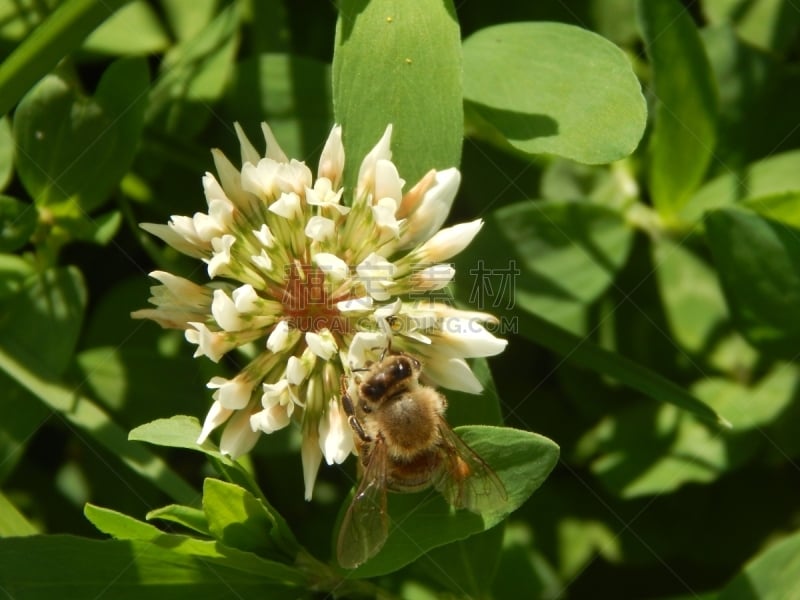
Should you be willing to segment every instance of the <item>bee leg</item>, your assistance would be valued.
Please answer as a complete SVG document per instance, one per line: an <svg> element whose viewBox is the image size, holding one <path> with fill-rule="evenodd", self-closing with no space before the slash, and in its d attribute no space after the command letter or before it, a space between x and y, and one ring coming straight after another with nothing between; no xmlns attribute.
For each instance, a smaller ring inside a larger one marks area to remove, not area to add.
<svg viewBox="0 0 800 600"><path fill-rule="evenodd" d="M341 400L342 406L347 416L348 414L348 422L350 426L363 442L371 442L372 438L366 434L366 433L355 415L355 411L351 399L343 388Z"/></svg>

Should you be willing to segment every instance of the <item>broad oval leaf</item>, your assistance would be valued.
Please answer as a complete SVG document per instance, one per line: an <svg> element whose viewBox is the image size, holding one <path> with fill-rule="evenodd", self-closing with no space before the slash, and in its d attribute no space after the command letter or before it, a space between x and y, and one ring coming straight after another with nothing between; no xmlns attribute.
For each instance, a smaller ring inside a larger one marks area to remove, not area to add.
<svg viewBox="0 0 800 600"><path fill-rule="evenodd" d="M166 49L170 44L170 39L163 27L156 12L148 3L141 1L135 1L123 7L109 18L86 38L83 45L83 49L88 51L114 55L142 55L160 52Z"/></svg>
<svg viewBox="0 0 800 600"><path fill-rule="evenodd" d="M717 93L711 69L697 29L687 8L676 0L639 0L638 9L646 49L651 64L656 103L653 134L651 139L650 188L654 204L659 213L666 217L672 217L684 206L702 179L712 157L716 141Z"/></svg>
<svg viewBox="0 0 800 600"><path fill-rule="evenodd" d="M495 510L480 515L464 510L455 510L447 504L440 494L432 490L415 494L389 494L388 510L391 524L386 544L378 554L352 573L358 577L370 577L392 572L411 562L429 550L467 537L495 526L525 502L535 490L541 486L558 461L559 447L547 438L530 432L504 427L478 426L456 427L457 434L484 459L504 484L508 497L508 502Z"/></svg>
<svg viewBox="0 0 800 600"><path fill-rule="evenodd" d="M63 78L50 74L27 94L18 107L14 117L14 137L18 147L17 162L19 176L25 188L39 206L58 204L74 196L83 211L90 212L105 201L130 166L137 148L144 117L148 84L148 68L143 58L117 60L105 71L93 97L85 97Z"/></svg>
<svg viewBox="0 0 800 600"><path fill-rule="evenodd" d="M299 546L280 516L270 507L240 486L212 478L206 478L203 488L203 508L211 535L228 546L272 558L294 557Z"/></svg>
<svg viewBox="0 0 800 600"><path fill-rule="evenodd" d="M389 123L393 125L392 147L393 159L406 183L412 185L432 168L441 169L459 165L463 131L463 112L460 33L451 0L421 0L414 2L398 2L394 0L343 0L339 5L340 13L337 26L333 63L333 90L335 119L343 126L343 140L347 158L345 176L346 187L352 187L356 179L361 159L377 143Z"/></svg>
<svg viewBox="0 0 800 600"><path fill-rule="evenodd" d="M594 164L613 162L632 153L643 135L646 119L646 105L637 79L625 54L611 42L592 32L567 24L534 22L497 25L480 30L464 41L464 95L470 109L497 135L518 150L530 154L554 154L580 162Z"/></svg>
<svg viewBox="0 0 800 600"><path fill-rule="evenodd" d="M705 220L707 237L725 294L737 327L753 345L793 360L800 345L800 322L795 318L797 308L800 304L800 237L796 229L759 216L747 210L724 209L711 212Z"/></svg>

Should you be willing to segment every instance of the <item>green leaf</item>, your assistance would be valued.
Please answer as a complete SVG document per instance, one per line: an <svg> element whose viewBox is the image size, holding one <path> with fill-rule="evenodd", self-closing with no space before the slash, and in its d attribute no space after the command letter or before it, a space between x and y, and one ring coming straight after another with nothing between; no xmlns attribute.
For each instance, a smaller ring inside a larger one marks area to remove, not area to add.
<svg viewBox="0 0 800 600"><path fill-rule="evenodd" d="M294 557L300 547L283 522L273 509L239 486L208 477L203 484L203 509L207 519L210 533L225 545L271 558L286 557Z"/></svg>
<svg viewBox="0 0 800 600"><path fill-rule="evenodd" d="M132 441L140 441L162 446L187 449L201 452L211 458L213 463L228 480L241 486L260 498L262 502L267 503L257 484L253 480L249 473L239 464L220 452L218 448L208 439L202 444L196 444L202 427L196 417L177 415L170 418L160 419L144 424L130 431L128 439ZM282 532L289 531L285 523L281 527ZM281 517L274 512L276 520Z"/></svg>
<svg viewBox="0 0 800 600"><path fill-rule="evenodd" d="M182 41L192 38L200 34L203 30L212 21L218 0L193 0L189 2L185 0L161 0L160 5L171 31L175 32L178 39Z"/></svg>
<svg viewBox="0 0 800 600"><path fill-rule="evenodd" d="M94 0L66 0L42 24L37 27L35 35L28 36L0 65L0 114L7 114L13 106L38 80L46 75L62 58L80 45L87 34L130 0L105 0L101 3Z"/></svg>
<svg viewBox="0 0 800 600"><path fill-rule="evenodd" d="M760 600L780 600L795 597L800 589L800 533L795 533L777 542L772 543L768 548L756 556L720 593L715 600L748 600L756 598Z"/></svg>
<svg viewBox="0 0 800 600"><path fill-rule="evenodd" d="M656 274L667 319L673 336L683 349L694 355L701 355L709 349L713 336L717 335L720 329L728 320L727 306L716 275L711 267L684 246L663 238L654 240L653 249L653 263L657 265Z"/></svg>
<svg viewBox="0 0 800 600"><path fill-rule="evenodd" d="M211 536L205 514L201 509L176 504L172 504L167 506L153 510L147 513L146 517L147 521L157 519L181 525L186 528L206 536Z"/></svg>
<svg viewBox="0 0 800 600"><path fill-rule="evenodd" d="M22 202L12 197L0 194L0 252L9 252L19 249L27 243L37 226L37 209L31 204Z"/></svg>
<svg viewBox="0 0 800 600"><path fill-rule="evenodd" d="M502 208L493 214L493 220L503 237L515 248L515 256L519 257L526 273L541 281L543 295L548 295L585 304L593 301L607 289L627 259L631 246L632 232L619 213L598 205L580 201L527 201Z"/></svg>
<svg viewBox="0 0 800 600"><path fill-rule="evenodd" d="M610 351L586 339L574 335L551 323L543 317L529 313L520 313L518 320L520 334L564 357L568 361L592 370L604 376L612 377L624 385L640 392L658 401L670 403L691 413L696 417L712 425L730 428L730 423L711 408L693 396L675 382L628 358Z"/></svg>
<svg viewBox="0 0 800 600"><path fill-rule="evenodd" d="M33 369L57 376L64 372L71 359L81 328L86 302L86 291L82 275L75 267L62 269L50 269L28 279L20 292L5 300L0 318L0 347Z"/></svg>
<svg viewBox="0 0 800 600"><path fill-rule="evenodd" d="M188 536L165 533L154 526L113 510L86 504L84 511L85 516L102 532L121 540L153 542L157 546L173 550L178 553L186 555L230 560L234 567L253 573L276 577L286 582L303 583L303 579L299 572L277 562L264 560L257 557L250 551L242 552L238 549L228 546L223 543L201 540Z"/></svg>
<svg viewBox="0 0 800 600"><path fill-rule="evenodd" d="M392 144L393 159L401 176L411 185L432 168L441 169L459 165L463 133L463 113L460 36L458 23L451 0L424 0L416 2L397 2L393 0L343 0L339 6L333 62L333 93L335 118L343 127L343 139L347 160L345 167L345 187L353 190L361 160L378 141L389 123L393 125Z"/></svg>
<svg viewBox="0 0 800 600"><path fill-rule="evenodd" d="M157 13L145 2L139 0L124 6L87 37L83 45L83 49L92 52L115 55L144 55L164 51L170 44L170 39L160 22Z"/></svg>
<svg viewBox="0 0 800 600"><path fill-rule="evenodd" d="M42 374L33 371L19 360L18 356L0 343L0 369L40 399L48 407L59 412L65 419L85 432L107 449L135 472L176 500L188 503L197 496L197 492L156 456L144 449L128 443L124 431L102 410L85 397L79 395L73 388L62 385L49 374Z"/></svg>
<svg viewBox="0 0 800 600"><path fill-rule="evenodd" d="M746 207L762 216L791 226L800 230L800 189L797 190L790 192L785 192L751 198L742 203Z"/></svg>
<svg viewBox="0 0 800 600"><path fill-rule="evenodd" d="M238 8L235 4L227 7L209 24L196 35L173 47L164 58L159 74L150 91L146 119L148 125L159 127L169 133L179 135L184 139L199 132L212 114L207 105L221 98L230 77L238 44Z"/></svg>
<svg viewBox="0 0 800 600"><path fill-rule="evenodd" d="M14 137L19 148L17 168L21 181L38 206L58 204L75 195L82 211L89 212L100 206L118 184L133 160L142 128L148 81L147 65L143 58L118 60L104 72L93 98L86 97L57 75L48 75L22 100L14 116Z"/></svg>
<svg viewBox="0 0 800 600"><path fill-rule="evenodd" d="M647 53L651 63L654 92L657 99L651 143L651 156L649 176L650 189L655 207L662 216L670 219L687 203L692 193L701 182L712 157L716 141L717 94L708 60L696 27L687 9L676 0L639 0L638 5L640 21Z"/></svg>
<svg viewBox="0 0 800 600"><path fill-rule="evenodd" d="M14 149L11 129L8 118L4 116L0 120L0 190L5 189L10 181L14 170Z"/></svg>
<svg viewBox="0 0 800 600"><path fill-rule="evenodd" d="M498 332L502 334L518 331L517 315L521 311L532 313L577 333L585 331L585 308L608 288L627 259L633 236L632 230L616 211L585 201L546 201L525 201L507 206L489 215L480 236L457 258L457 280L461 298L474 308L502 314Z"/></svg>
<svg viewBox="0 0 800 600"><path fill-rule="evenodd" d="M195 600L199 597L261 597L294 599L302 596L305 578L292 568L207 542L197 542L197 546L205 544L205 554L190 555L146 541L95 540L63 535L0 539L0 580L6 593L19 600L54 598L76 600L103 596L122 599L147 598L153 600ZM49 574L46 578L41 577L44 570Z"/></svg>
<svg viewBox="0 0 800 600"><path fill-rule="evenodd" d="M750 201L756 198L794 192L800 189L800 170L796 167L800 162L800 149L789 152L781 153L751 164L742 171L723 174L704 185L693 197L680 216L686 220L695 221L701 218L705 212L718 208L728 207L737 203Z"/></svg>
<svg viewBox="0 0 800 600"><path fill-rule="evenodd" d="M765 219L748 211L732 209L711 212L705 221L707 237L736 326L750 342L757 347L791 359L795 359L800 339L800 324L793 315L800 302L800 236L797 230L777 222Z"/></svg>
<svg viewBox="0 0 800 600"><path fill-rule="evenodd" d="M439 494L431 490L416 494L389 494L388 510L391 524L386 545L376 556L352 572L355 577L370 577L392 572L411 562L429 550L467 537L495 526L526 501L545 480L558 461L559 449L555 443L540 435L510 428L481 426L456 427L458 435L483 458L504 484L508 497L507 503L481 515L464 510L453 510Z"/></svg>
<svg viewBox="0 0 800 600"><path fill-rule="evenodd" d="M164 534L156 527L119 512L87 503L84 508L84 515L99 531L119 540L133 540L152 541Z"/></svg>
<svg viewBox="0 0 800 600"><path fill-rule="evenodd" d="M556 23L513 23L483 28L464 41L464 94L470 113L488 126L494 136L499 135L504 142L528 154L553 154L590 164L608 163L631 154L642 137L646 120L646 108L639 84L628 59L622 51L603 37L575 26Z"/></svg>
<svg viewBox="0 0 800 600"><path fill-rule="evenodd" d="M478 598L487 597L499 562L505 527L501 525L444 546L432 549L420 558L415 564L415 568L421 568L432 578L460 597Z"/></svg>
<svg viewBox="0 0 800 600"><path fill-rule="evenodd" d="M0 538L9 537L30 536L39 533L37 528L25 518L25 517L9 499L0 490Z"/></svg>

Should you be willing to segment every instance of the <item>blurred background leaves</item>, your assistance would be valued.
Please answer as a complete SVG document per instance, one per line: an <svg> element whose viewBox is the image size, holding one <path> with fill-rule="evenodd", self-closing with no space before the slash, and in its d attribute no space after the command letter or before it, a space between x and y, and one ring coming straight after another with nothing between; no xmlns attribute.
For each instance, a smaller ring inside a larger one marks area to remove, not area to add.
<svg viewBox="0 0 800 600"><path fill-rule="evenodd" d="M395 159L405 180L413 182L428 169L461 164L463 180L450 220L485 219L484 231L457 262L456 302L499 315L496 333L511 342L504 355L474 366L488 390L481 398L452 394L450 412L453 425L504 424L546 435L561 447L561 457L548 481L502 525L432 550L417 561L388 562L381 578L337 590L344 595L390 594L396 597L512 597L524 589L528 597L775 598L797 595L798 460L800 456L796 305L800 299L800 113L800 8L791 0L591 0L518 3L358 1L163 0L97 3L84 0L0 0L0 263L0 536L0 589L20 598L48 597L53 589L32 586L44 571L58 574L53 585L78 597L92 596L134 559L117 588L147 584L149 593L171 598L226 591L215 572L243 596L313 596L308 581L330 591L342 575L329 565L335 522L355 478L354 465L322 470L313 503L302 502L298 431L264 436L248 459L233 465L211 447L189 453L197 424L183 419L171 444L147 428L134 435L163 447L127 441L127 431L156 419L205 414L210 400L204 382L230 367L193 359L181 335L128 318L147 301L148 273L155 267L198 278L197 266L143 235L136 225L203 210L201 175L212 168L210 147L237 156L234 120L252 136L267 119L288 155L315 163L332 122L343 122L348 157L359 157L392 121ZM393 498L410 512L428 497ZM93 524L118 539L100 541Z"/></svg>

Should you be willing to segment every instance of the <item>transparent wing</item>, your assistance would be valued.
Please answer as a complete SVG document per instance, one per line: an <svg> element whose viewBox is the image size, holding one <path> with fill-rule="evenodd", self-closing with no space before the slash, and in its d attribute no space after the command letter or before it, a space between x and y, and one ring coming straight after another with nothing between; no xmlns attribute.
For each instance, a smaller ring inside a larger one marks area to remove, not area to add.
<svg viewBox="0 0 800 600"><path fill-rule="evenodd" d="M379 437L372 445L369 458L361 480L341 525L337 543L337 555L339 563L344 568L353 569L365 562L379 551L385 542L388 534L388 524L386 511L387 465L387 457L385 443Z"/></svg>
<svg viewBox="0 0 800 600"><path fill-rule="evenodd" d="M492 510L496 510L506 503L508 498L504 485L488 464L450 428L443 418L438 426L444 443L444 464L435 486L450 504L458 508L464 508L479 514Z"/></svg>

